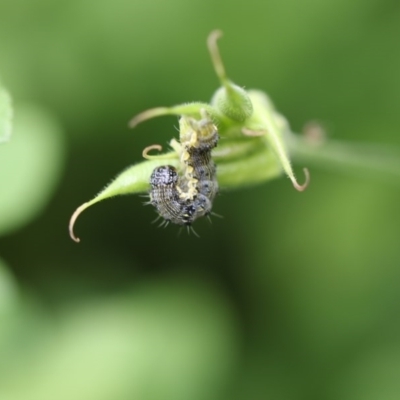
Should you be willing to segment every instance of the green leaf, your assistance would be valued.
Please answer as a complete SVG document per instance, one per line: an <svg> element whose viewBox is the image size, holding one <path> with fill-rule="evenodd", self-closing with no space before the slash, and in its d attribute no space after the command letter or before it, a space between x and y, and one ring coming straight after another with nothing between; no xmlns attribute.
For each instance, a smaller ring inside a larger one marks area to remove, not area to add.
<svg viewBox="0 0 400 400"><path fill-rule="evenodd" d="M282 166L283 169L290 179L294 187L299 191L303 191L307 188L309 181L309 174L307 169L304 169L305 177L305 183L301 185L297 182L290 160L287 148L285 132L290 129L285 118L275 110L274 105L266 94L258 90L252 90L248 92L254 107L254 114L245 122L245 126L242 131L249 136L258 135L264 139L266 145L271 148Z"/></svg>
<svg viewBox="0 0 400 400"><path fill-rule="evenodd" d="M97 203L105 199L119 195L141 193L148 190L151 173L157 167L163 165L171 165L177 168L179 167L179 161L175 153L171 153L168 157L164 155L159 158L148 160L138 164L129 167L119 174L115 179L90 201L85 203L78 207L71 217L69 225L69 230L71 238L77 242L80 242L79 238L75 236L73 231L75 222L79 215L86 209L92 205Z"/></svg>

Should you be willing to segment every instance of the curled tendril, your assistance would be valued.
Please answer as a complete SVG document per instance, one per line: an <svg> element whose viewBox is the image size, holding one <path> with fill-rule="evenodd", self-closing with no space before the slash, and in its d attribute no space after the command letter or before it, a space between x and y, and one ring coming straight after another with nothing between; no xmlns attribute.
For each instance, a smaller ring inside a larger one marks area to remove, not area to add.
<svg viewBox="0 0 400 400"><path fill-rule="evenodd" d="M74 229L74 225L78 217L86 208L90 206L90 202L87 202L78 207L73 214L70 219L69 226L69 234L72 240L73 240L77 243L81 242L80 241L80 238L76 237L73 230Z"/></svg>
<svg viewBox="0 0 400 400"><path fill-rule="evenodd" d="M158 107L156 108L150 109L143 112L139 114L134 117L129 121L128 125L131 129L135 127L142 122L152 118L169 114L169 108L165 107Z"/></svg>
<svg viewBox="0 0 400 400"><path fill-rule="evenodd" d="M299 192L303 192L308 186L310 182L310 174L308 169L307 168L303 168L303 170L305 177L305 181L301 186L294 177L292 178L291 176L290 178L295 189L299 191Z"/></svg>
<svg viewBox="0 0 400 400"><path fill-rule="evenodd" d="M307 168L303 168L304 173L305 177L305 181L304 184L300 185L297 181L290 167L290 174L288 174L289 177L295 189L299 191L299 192L303 192L308 186L310 181L310 174L308 169ZM242 127L242 132L245 136L252 137L262 137L268 135L268 131L266 130L254 130L244 127L243 129ZM278 150L283 151L278 146Z"/></svg>
<svg viewBox="0 0 400 400"><path fill-rule="evenodd" d="M207 44L215 71L219 79L223 82L227 81L227 77L226 72L219 49L217 42L223 35L222 31L218 30L214 30L209 35L207 40Z"/></svg>
<svg viewBox="0 0 400 400"><path fill-rule="evenodd" d="M143 151L142 153L142 157L146 159L151 159L158 158L161 156L157 155L148 155L149 151L153 150L162 151L162 146L158 144L154 144L154 145L147 146Z"/></svg>

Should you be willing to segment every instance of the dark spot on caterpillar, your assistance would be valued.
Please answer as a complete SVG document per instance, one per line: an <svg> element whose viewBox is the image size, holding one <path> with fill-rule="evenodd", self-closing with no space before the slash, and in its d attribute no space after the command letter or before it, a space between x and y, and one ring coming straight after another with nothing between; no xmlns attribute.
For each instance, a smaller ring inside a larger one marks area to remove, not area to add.
<svg viewBox="0 0 400 400"><path fill-rule="evenodd" d="M179 153L182 171L179 175L176 169L170 165L158 167L153 171L150 180L151 187L150 194L150 203L155 206L158 212L166 221L181 225L190 225L198 218L210 214L214 199L218 191L218 183L216 177L216 168L211 156L211 150L216 147L219 139L217 129L204 110L200 121L187 117L180 117L180 144Z"/></svg>

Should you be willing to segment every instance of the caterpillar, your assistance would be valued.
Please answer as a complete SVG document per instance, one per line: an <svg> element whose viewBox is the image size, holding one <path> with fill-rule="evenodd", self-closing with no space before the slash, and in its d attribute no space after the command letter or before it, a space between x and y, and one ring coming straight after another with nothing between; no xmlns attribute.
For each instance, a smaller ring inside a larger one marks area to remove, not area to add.
<svg viewBox="0 0 400 400"><path fill-rule="evenodd" d="M212 149L216 147L219 139L218 131L204 109L202 111L200 120L185 116L181 117L179 122L180 128L180 143L174 143L180 159L182 173L180 175L174 166L168 165L158 167L153 170L150 180L150 202L157 210L159 214L165 221L180 225L190 226L196 219L210 214L213 205L213 201L218 191L218 184L216 176L216 167L211 156Z"/></svg>

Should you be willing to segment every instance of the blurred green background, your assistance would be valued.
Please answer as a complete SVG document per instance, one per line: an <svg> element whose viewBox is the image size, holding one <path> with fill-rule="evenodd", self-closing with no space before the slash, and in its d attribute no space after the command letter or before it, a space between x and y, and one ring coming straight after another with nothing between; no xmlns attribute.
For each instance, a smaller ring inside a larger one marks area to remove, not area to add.
<svg viewBox="0 0 400 400"><path fill-rule="evenodd" d="M140 160L143 147L155 143L165 143L176 134L177 118L167 117L150 121L129 132L127 120L146 108L199 100L207 102L218 85L204 43L210 30L222 28L221 51L230 77L241 86L266 90L297 132L311 119L319 119L335 139L400 146L400 2L393 0L285 0L217 2L213 1L73 0L2 0L0 4L0 70L2 81L14 98L15 128L11 142L0 146L0 400L112 400L337 399L399 399L400 393L400 263L399 182L371 180L367 173L361 176L311 167L311 187L299 195L286 178L237 192L222 192L213 209L225 218L197 222L195 228L201 238L178 233L178 228L159 229L150 223L156 215L137 195L112 199L87 210L77 222L76 231L83 241L78 246L68 237L67 226L72 210L92 197L122 169Z"/></svg>

